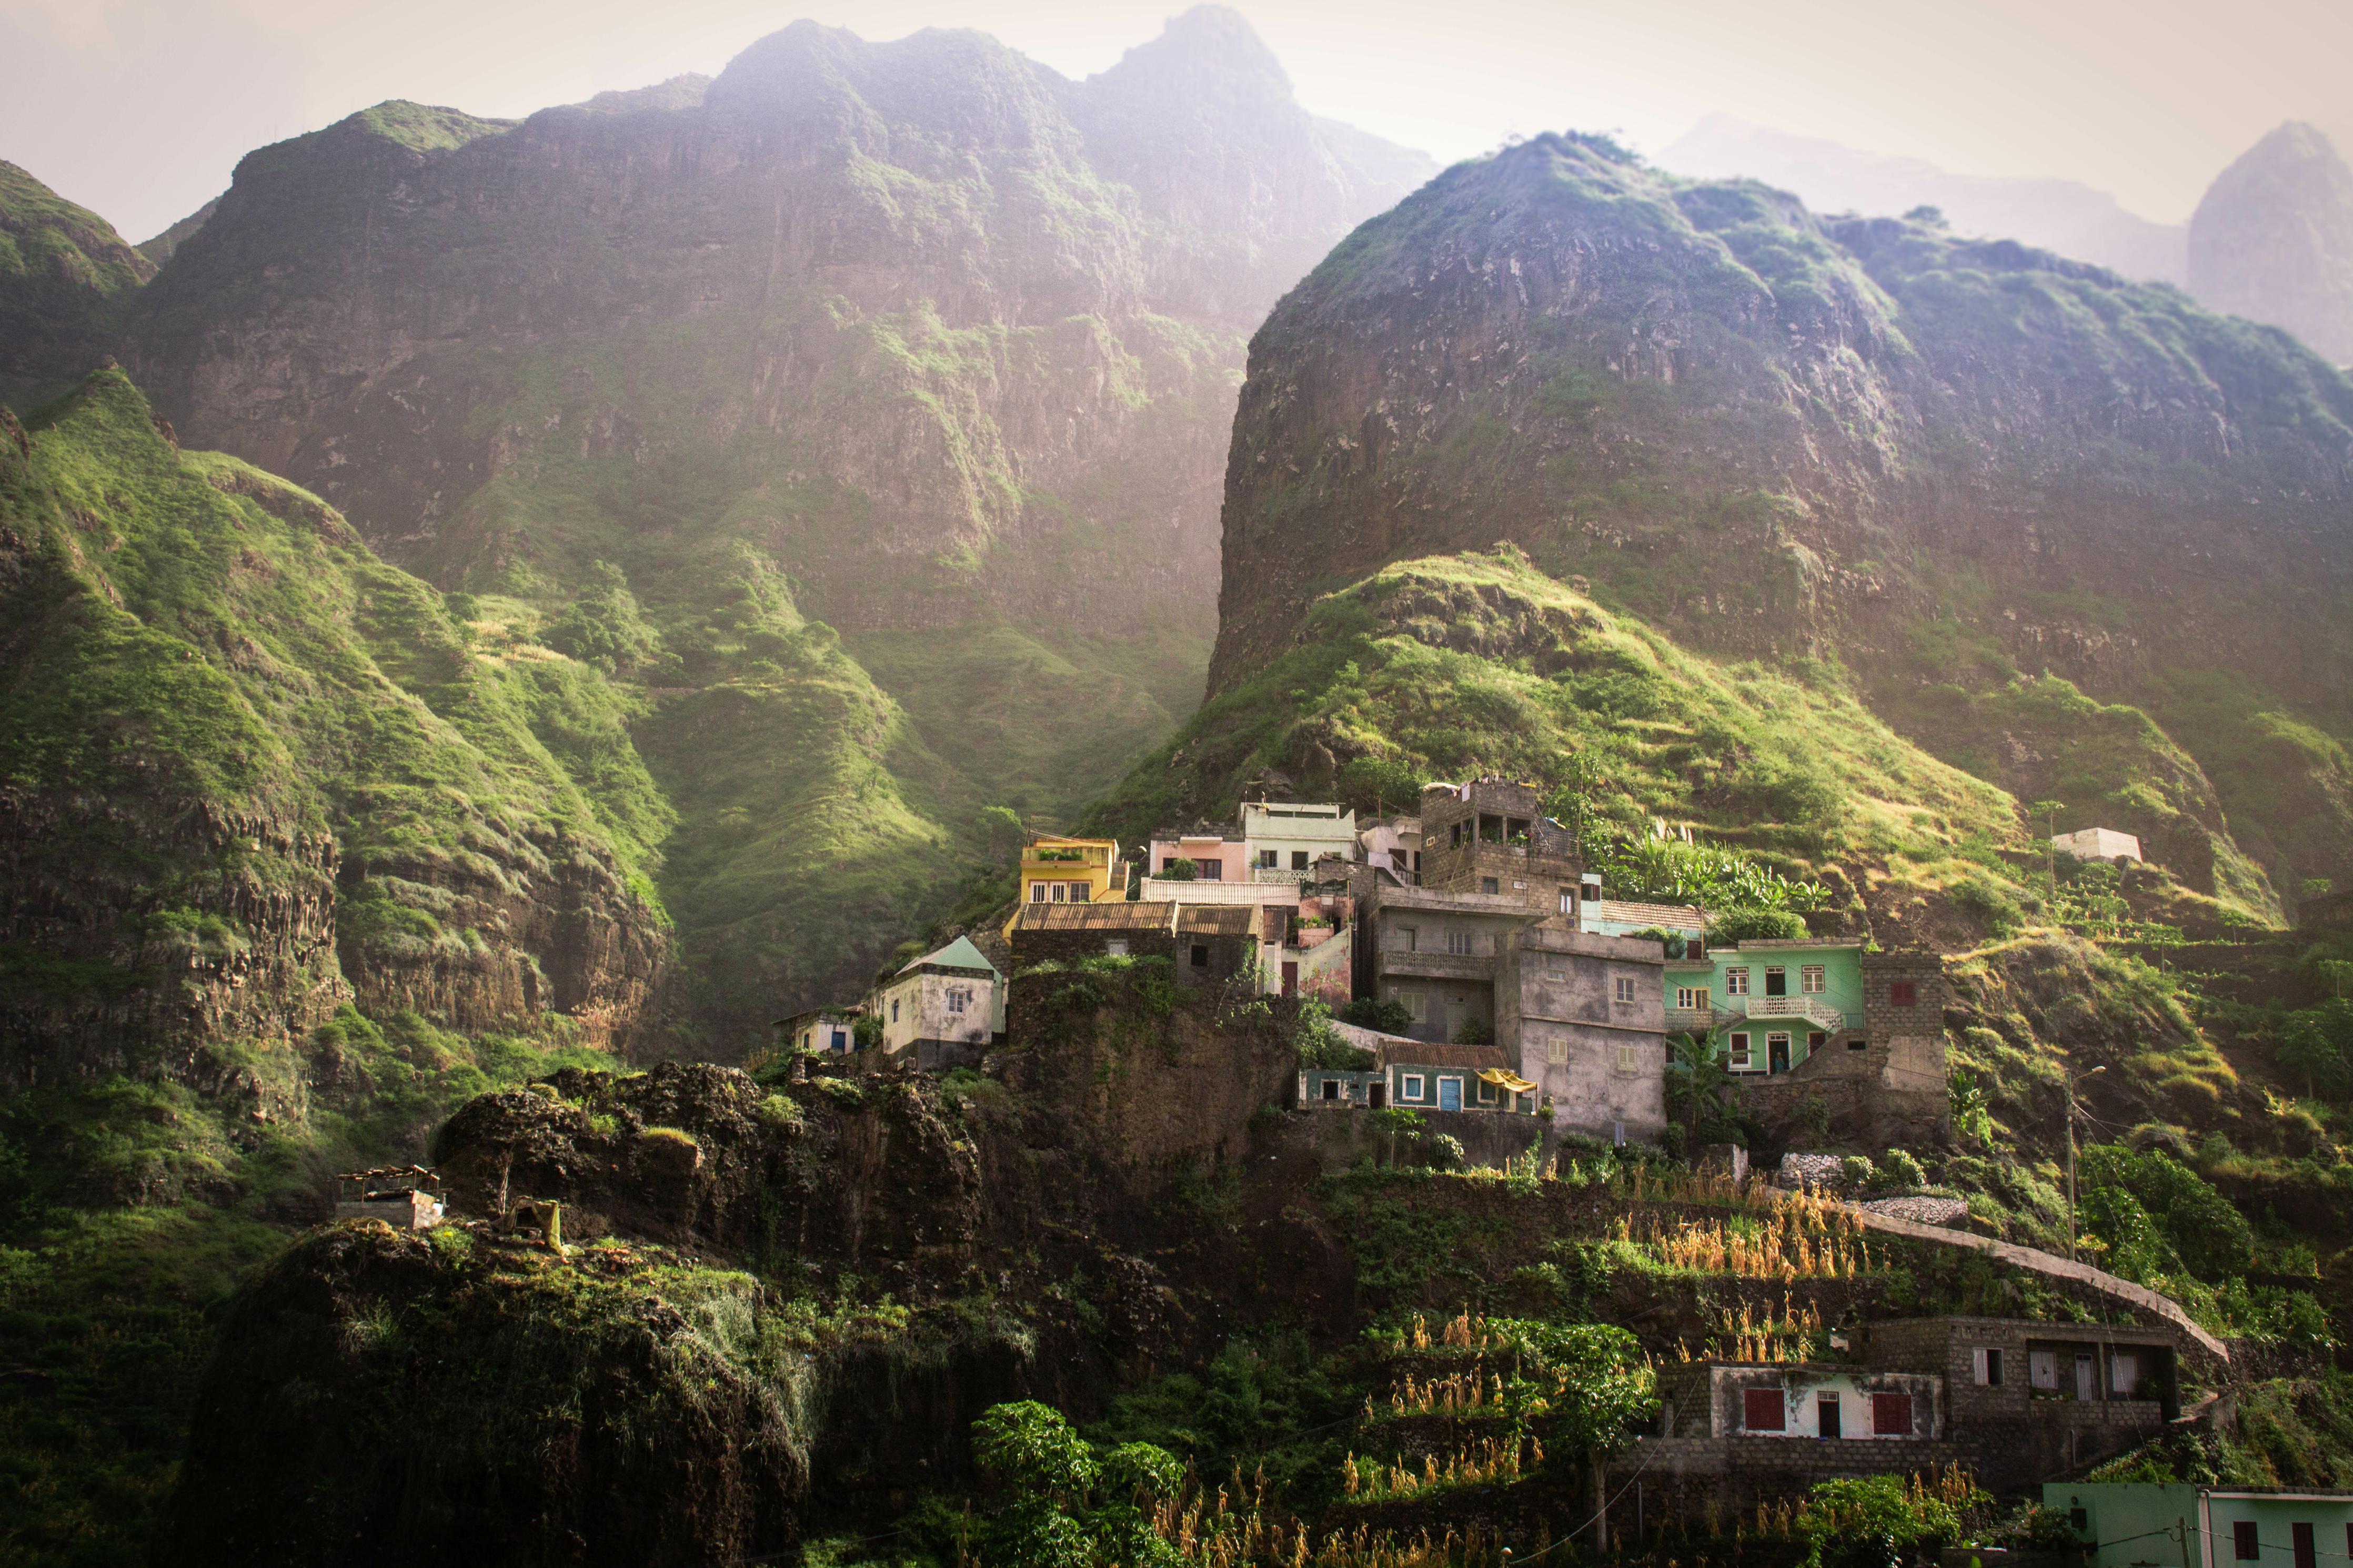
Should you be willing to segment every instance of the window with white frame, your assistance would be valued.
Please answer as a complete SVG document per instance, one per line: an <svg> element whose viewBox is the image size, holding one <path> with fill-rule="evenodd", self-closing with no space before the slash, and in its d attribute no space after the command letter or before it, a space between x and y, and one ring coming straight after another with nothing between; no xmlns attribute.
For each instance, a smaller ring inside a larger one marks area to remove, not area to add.
<svg viewBox="0 0 2353 1568"><path fill-rule="evenodd" d="M1566 1065L1567 1058L1567 1041L1559 1039L1554 1039L1547 1042L1546 1048L1547 1065L1557 1066Z"/></svg>
<svg viewBox="0 0 2353 1568"><path fill-rule="evenodd" d="M961 1014L966 1011L972 994L968 987L953 987L947 991L947 1010L953 1014Z"/></svg>
<svg viewBox="0 0 2353 1568"><path fill-rule="evenodd" d="M1630 1005L1636 1001L1636 983L1631 977L1617 977L1614 985L1615 999L1619 1004Z"/></svg>
<svg viewBox="0 0 2353 1568"><path fill-rule="evenodd" d="M1620 1044L1615 1048L1617 1072L1630 1074L1638 1070L1638 1061L1637 1047L1630 1044Z"/></svg>
<svg viewBox="0 0 2353 1568"><path fill-rule="evenodd" d="M1470 955L1472 951L1473 933L1467 930L1451 929L1447 931L1448 953L1457 955Z"/></svg>
<svg viewBox="0 0 2353 1568"><path fill-rule="evenodd" d="M1803 994L1812 995L1824 994L1826 987L1825 965L1810 964L1801 966L1801 991Z"/></svg>
<svg viewBox="0 0 2353 1568"><path fill-rule="evenodd" d="M1496 1097L1496 1087L1483 1079L1475 1079L1476 1087L1476 1102L1482 1104L1493 1104Z"/></svg>
<svg viewBox="0 0 2353 1568"><path fill-rule="evenodd" d="M1051 891L1057 885L1041 882L1033 882L1030 887L1030 902L1048 902Z"/></svg>
<svg viewBox="0 0 2353 1568"><path fill-rule="evenodd" d="M1400 1100L1409 1101L1421 1101L1425 1096L1425 1079L1421 1075L1409 1074L1401 1078Z"/></svg>
<svg viewBox="0 0 2353 1568"><path fill-rule="evenodd" d="M1746 1033L1734 1033L1729 1037L1729 1067L1735 1070L1747 1070L1751 1068L1750 1036Z"/></svg>
<svg viewBox="0 0 2353 1568"><path fill-rule="evenodd" d="M1746 967L1731 967L1725 972L1727 995L1746 995L1750 994L1750 971Z"/></svg>
<svg viewBox="0 0 2353 1568"><path fill-rule="evenodd" d="M1699 993L1696 987L1680 986L1675 990L1677 1010L1685 1011L1694 1010L1698 1005L1697 998Z"/></svg>

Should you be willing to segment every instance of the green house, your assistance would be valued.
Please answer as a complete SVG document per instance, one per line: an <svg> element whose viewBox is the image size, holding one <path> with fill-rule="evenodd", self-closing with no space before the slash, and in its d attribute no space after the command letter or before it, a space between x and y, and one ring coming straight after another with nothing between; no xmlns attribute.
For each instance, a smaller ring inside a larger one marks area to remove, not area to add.
<svg viewBox="0 0 2353 1568"><path fill-rule="evenodd" d="M2353 1552L2353 1494L2314 1490L2208 1488L2184 1484L2049 1482L2042 1489L2042 1505L2067 1517L2079 1538L2094 1548L2091 1568L2319 1568L2322 1563L2343 1564Z"/></svg>
<svg viewBox="0 0 2353 1568"><path fill-rule="evenodd" d="M1704 1035L1735 1074L1773 1075L1791 1071L1821 1051L1852 1047L1866 1037L1861 942L1842 940L1750 940L1725 948L1699 949L1697 943L1670 943L1665 973L1667 1033Z"/></svg>

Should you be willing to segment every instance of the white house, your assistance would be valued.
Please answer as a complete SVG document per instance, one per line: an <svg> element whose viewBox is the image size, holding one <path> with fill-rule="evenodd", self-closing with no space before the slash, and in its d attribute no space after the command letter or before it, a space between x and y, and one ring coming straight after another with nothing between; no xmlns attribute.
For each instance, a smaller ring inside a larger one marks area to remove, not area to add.
<svg viewBox="0 0 2353 1568"><path fill-rule="evenodd" d="M872 994L865 1011L881 1022L882 1047L895 1058L913 1052L916 1067L930 1072L976 1062L981 1052L1005 1026L1005 985L1002 975L967 937L958 937L954 942L910 963Z"/></svg>
<svg viewBox="0 0 2353 1568"><path fill-rule="evenodd" d="M2102 827L2094 827L2055 836L2051 840L2053 847L2084 860L2139 860L2143 858L2137 836Z"/></svg>

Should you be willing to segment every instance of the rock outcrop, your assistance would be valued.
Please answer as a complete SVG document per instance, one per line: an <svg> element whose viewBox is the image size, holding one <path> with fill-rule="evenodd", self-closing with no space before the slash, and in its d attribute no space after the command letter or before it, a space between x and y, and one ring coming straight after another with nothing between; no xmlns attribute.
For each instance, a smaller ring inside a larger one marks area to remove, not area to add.
<svg viewBox="0 0 2353 1568"><path fill-rule="evenodd" d="M2208 307L2284 328L2339 365L2353 364L2353 172L2323 132L2293 121L2278 127L2216 178L2194 214L2189 226L2189 280L2192 292Z"/></svg>

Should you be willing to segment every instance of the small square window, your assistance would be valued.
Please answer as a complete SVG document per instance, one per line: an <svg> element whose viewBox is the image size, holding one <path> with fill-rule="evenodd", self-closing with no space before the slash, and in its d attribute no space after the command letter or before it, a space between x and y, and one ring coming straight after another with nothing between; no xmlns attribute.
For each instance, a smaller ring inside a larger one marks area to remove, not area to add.
<svg viewBox="0 0 2353 1568"><path fill-rule="evenodd" d="M1867 1051L1869 1047L1867 1039L1860 1037L1850 1037L1846 1047L1852 1052L1862 1052Z"/></svg>
<svg viewBox="0 0 2353 1568"><path fill-rule="evenodd" d="M1106 956L1122 957L1130 955L1130 944L1128 939L1123 938L1107 939L1105 949Z"/></svg>
<svg viewBox="0 0 2353 1568"><path fill-rule="evenodd" d="M1620 1004L1630 1005L1636 1001L1636 985L1633 978L1621 976L1616 979L1614 987L1615 1000Z"/></svg>
<svg viewBox="0 0 2353 1568"><path fill-rule="evenodd" d="M1781 966L1767 966L1765 970L1765 994L1768 996L1786 996L1786 969Z"/></svg>
<svg viewBox="0 0 2353 1568"><path fill-rule="evenodd" d="M968 989L960 987L952 989L947 994L948 1011L953 1014L961 1014L965 1012L971 994Z"/></svg>
<svg viewBox="0 0 2353 1568"><path fill-rule="evenodd" d="M1804 994L1822 994L1826 988L1826 977L1825 965L1804 965L1801 970L1801 990Z"/></svg>
<svg viewBox="0 0 2353 1568"><path fill-rule="evenodd" d="M1781 1389L1752 1389L1744 1390L1744 1429L1750 1432L1783 1432L1786 1428L1784 1394Z"/></svg>
<svg viewBox="0 0 2353 1568"><path fill-rule="evenodd" d="M1500 892L1499 880L1495 878L1489 877L1481 879L1481 893L1485 894L1496 894Z"/></svg>
<svg viewBox="0 0 2353 1568"><path fill-rule="evenodd" d="M1874 1393L1872 1396L1873 1427L1874 1436L1909 1436L1913 1435L1913 1399L1909 1394Z"/></svg>
<svg viewBox="0 0 2353 1568"><path fill-rule="evenodd" d="M1321 1084L1321 1099L1327 1100L1335 1100L1338 1099L1339 1085L1336 1080L1326 1079Z"/></svg>
<svg viewBox="0 0 2353 1568"><path fill-rule="evenodd" d="M1676 1008L1681 1011L1694 1011L1697 1005L1696 999L1698 993L1694 987L1683 986L1676 989Z"/></svg>
<svg viewBox="0 0 2353 1568"><path fill-rule="evenodd" d="M1042 903L1048 901L1050 894L1050 885L1042 882L1035 882L1030 885L1029 892L1030 901Z"/></svg>
<svg viewBox="0 0 2353 1568"><path fill-rule="evenodd" d="M1258 863L1261 868L1273 868L1279 865L1279 852L1271 849L1261 850Z"/></svg>
<svg viewBox="0 0 2353 1568"><path fill-rule="evenodd" d="M1401 1081L1400 1098L1405 1100L1419 1101L1424 1099L1425 1079L1419 1075L1405 1075Z"/></svg>
<svg viewBox="0 0 2353 1568"><path fill-rule="evenodd" d="M1291 868L1296 870L1305 870L1310 868L1310 858L1308 851L1295 850L1291 853Z"/></svg>
<svg viewBox="0 0 2353 1568"><path fill-rule="evenodd" d="M1470 931L1451 930L1447 932L1448 951L1450 954L1461 955L1471 955L1472 952L1472 934Z"/></svg>
<svg viewBox="0 0 2353 1568"><path fill-rule="evenodd" d="M1208 968L1209 962L1209 949L1207 943L1195 942L1190 946L1190 963L1193 968Z"/></svg>
<svg viewBox="0 0 2353 1568"><path fill-rule="evenodd" d="M1567 1041L1559 1039L1554 1039L1547 1042L1546 1047L1547 1065L1557 1066L1566 1065L1567 1058Z"/></svg>
<svg viewBox="0 0 2353 1568"><path fill-rule="evenodd" d="M1632 1073L1638 1070L1637 1047L1629 1044L1620 1044L1616 1047L1616 1069L1621 1073Z"/></svg>
<svg viewBox="0 0 2353 1568"><path fill-rule="evenodd" d="M1750 971L1745 967L1736 967L1725 970L1725 989L1728 995L1746 995L1750 994Z"/></svg>
<svg viewBox="0 0 2353 1568"><path fill-rule="evenodd" d="M1891 1006L1908 1008L1916 1006L1918 1003L1918 989L1915 981L1896 981L1890 984L1889 997Z"/></svg>
<svg viewBox="0 0 2353 1568"><path fill-rule="evenodd" d="M1495 1086L1482 1079L1477 1080L1476 1100L1480 1104L1494 1104L1496 1093Z"/></svg>

